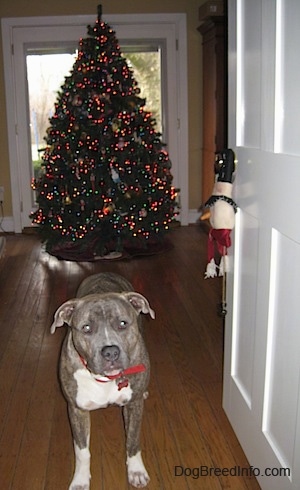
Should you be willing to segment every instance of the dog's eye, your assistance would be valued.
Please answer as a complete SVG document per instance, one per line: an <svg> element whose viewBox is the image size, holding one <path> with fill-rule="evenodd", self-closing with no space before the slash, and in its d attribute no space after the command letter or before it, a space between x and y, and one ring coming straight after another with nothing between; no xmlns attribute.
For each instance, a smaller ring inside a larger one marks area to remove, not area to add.
<svg viewBox="0 0 300 490"><path fill-rule="evenodd" d="M91 326L89 325L84 325L82 328L83 333L90 333L91 331Z"/></svg>
<svg viewBox="0 0 300 490"><path fill-rule="evenodd" d="M123 320L121 321L120 321L119 325L119 329L121 329L121 330L126 328L128 323L126 322L128 321Z"/></svg>

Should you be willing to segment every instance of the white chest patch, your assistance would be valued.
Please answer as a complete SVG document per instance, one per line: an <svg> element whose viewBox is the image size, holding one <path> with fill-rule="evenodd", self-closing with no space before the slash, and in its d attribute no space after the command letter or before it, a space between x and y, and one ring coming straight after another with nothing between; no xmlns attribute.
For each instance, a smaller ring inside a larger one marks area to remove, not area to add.
<svg viewBox="0 0 300 490"><path fill-rule="evenodd" d="M85 410L94 410L100 408L104 408L112 404L123 406L132 398L132 390L128 382L128 386L118 389L118 381L114 381L102 382L96 381L89 371L86 369L79 369L74 373L74 377L77 383L77 389L76 402L78 407Z"/></svg>

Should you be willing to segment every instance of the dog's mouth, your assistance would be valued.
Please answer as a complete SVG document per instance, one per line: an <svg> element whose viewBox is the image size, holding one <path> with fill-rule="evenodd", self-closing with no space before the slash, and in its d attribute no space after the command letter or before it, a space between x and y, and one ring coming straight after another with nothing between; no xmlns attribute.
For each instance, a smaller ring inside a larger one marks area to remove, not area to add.
<svg viewBox="0 0 300 490"><path fill-rule="evenodd" d="M101 370L99 374L99 372L96 374L92 372L92 376L96 379L105 377L110 378L117 378L123 372L124 368L123 366L119 366L111 365L113 366L106 367L102 369Z"/></svg>
<svg viewBox="0 0 300 490"><path fill-rule="evenodd" d="M115 376L121 373L123 369L117 368L119 369L114 369L106 370L104 371L104 375L109 376Z"/></svg>
<svg viewBox="0 0 300 490"><path fill-rule="evenodd" d="M96 369L91 366L89 366L87 361L81 356L80 355L81 362L94 378L95 379L101 379L107 377L107 378L111 377L114 378L120 376L124 369L124 366L120 365L120 363L105 363L106 365L101 368L101 370Z"/></svg>
<svg viewBox="0 0 300 490"><path fill-rule="evenodd" d="M123 370L121 369L108 369L110 370L105 370L104 369L103 374L97 374L91 373L93 377L96 381L101 382L109 381L111 380L120 378L122 376Z"/></svg>
<svg viewBox="0 0 300 490"><path fill-rule="evenodd" d="M106 362L102 364L101 373L102 375L109 376L115 376L122 372L127 366L122 362L121 363L119 359L118 361L112 362Z"/></svg>
<svg viewBox="0 0 300 490"><path fill-rule="evenodd" d="M96 378L100 376L108 376L106 377L113 376L117 376L124 370L120 368L115 369L111 368L113 369L108 369L104 370L102 375L94 375L95 379Z"/></svg>

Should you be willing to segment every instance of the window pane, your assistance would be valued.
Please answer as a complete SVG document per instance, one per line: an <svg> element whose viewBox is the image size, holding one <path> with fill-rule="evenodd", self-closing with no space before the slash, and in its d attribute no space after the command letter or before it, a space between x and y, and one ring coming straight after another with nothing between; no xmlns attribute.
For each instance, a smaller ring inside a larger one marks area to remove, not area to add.
<svg viewBox="0 0 300 490"><path fill-rule="evenodd" d="M41 161L40 156L40 152L45 146L44 138L49 124L49 117L51 117L54 111L54 104L56 100L58 91L63 82L65 77L71 69L76 57L76 52L73 54L66 53L44 54L37 54L27 55L26 59L27 65L27 72L29 99L30 123L31 144L33 175L36 177L39 170Z"/></svg>
<svg viewBox="0 0 300 490"><path fill-rule="evenodd" d="M161 113L161 55L160 50L150 51L127 51L125 46L122 51L126 57L128 65L133 69L135 80L138 82L141 93L141 97L146 99L146 104L145 109L151 111L156 121L156 130L161 133L162 132Z"/></svg>
<svg viewBox="0 0 300 490"><path fill-rule="evenodd" d="M29 99L31 146L33 171L32 176L37 177L40 169L42 151L45 147L44 139L49 123L49 119L54 111L54 105L57 98L57 94L66 77L70 72L78 53L67 48L62 52L57 53L57 48L52 48L31 48L26 56ZM141 92L140 96L146 99L145 109L151 112L156 121L156 130L160 133L162 132L161 61L161 53L159 48L155 47L131 45L122 47L122 52L132 70Z"/></svg>

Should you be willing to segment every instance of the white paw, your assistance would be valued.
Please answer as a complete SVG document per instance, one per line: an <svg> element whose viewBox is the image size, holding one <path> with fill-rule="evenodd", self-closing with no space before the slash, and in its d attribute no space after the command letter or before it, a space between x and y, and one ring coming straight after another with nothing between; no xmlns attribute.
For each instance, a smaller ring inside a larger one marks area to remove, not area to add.
<svg viewBox="0 0 300 490"><path fill-rule="evenodd" d="M75 472L71 483L68 490L90 490L90 453L88 448L79 449L75 442L74 444L75 454L76 461Z"/></svg>
<svg viewBox="0 0 300 490"><path fill-rule="evenodd" d="M85 485L84 483L84 485L78 484L75 483L74 485L73 482L69 488L69 490L89 490L90 488L89 484Z"/></svg>
<svg viewBox="0 0 300 490"><path fill-rule="evenodd" d="M137 454L131 457L127 457L127 464L128 480L131 485L137 488L142 488L146 486L150 482L150 478L146 470L142 458L140 450Z"/></svg>
<svg viewBox="0 0 300 490"><path fill-rule="evenodd" d="M74 477L69 487L69 490L90 490L89 478L88 481L82 479L78 477L78 475L75 477Z"/></svg>

